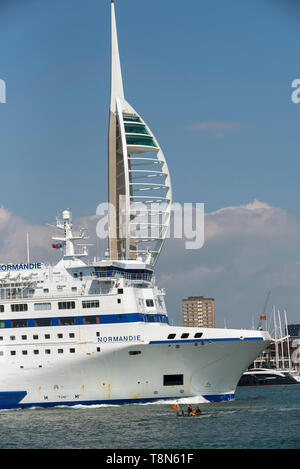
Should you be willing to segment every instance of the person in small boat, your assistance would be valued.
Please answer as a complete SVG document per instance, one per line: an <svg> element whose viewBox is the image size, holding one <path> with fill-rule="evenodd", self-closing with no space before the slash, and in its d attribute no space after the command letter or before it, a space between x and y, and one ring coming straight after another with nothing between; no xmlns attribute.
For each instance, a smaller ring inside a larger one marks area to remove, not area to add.
<svg viewBox="0 0 300 469"><path fill-rule="evenodd" d="M200 415L201 413L201 411L199 407L197 406L195 410L196 414L196 415Z"/></svg>
<svg viewBox="0 0 300 469"><path fill-rule="evenodd" d="M189 416L193 415L193 409L191 405L189 405L187 409L187 412Z"/></svg>

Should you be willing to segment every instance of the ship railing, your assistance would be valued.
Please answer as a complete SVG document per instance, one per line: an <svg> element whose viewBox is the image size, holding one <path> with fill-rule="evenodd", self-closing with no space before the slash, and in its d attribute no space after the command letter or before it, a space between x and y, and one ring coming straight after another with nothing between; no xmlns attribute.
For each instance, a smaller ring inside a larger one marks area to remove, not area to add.
<svg viewBox="0 0 300 469"><path fill-rule="evenodd" d="M140 274L127 272L115 271L117 272L101 272L97 271L94 276L91 276L91 278L95 279L95 278L99 279L118 278L118 279L123 278L127 280L139 282L143 281L150 282L154 279L152 274L144 273Z"/></svg>
<svg viewBox="0 0 300 469"><path fill-rule="evenodd" d="M0 291L0 300L4 300L3 301L7 300L12 302L13 301L26 298L31 298L35 297L35 295L33 291L32 293L26 292L11 292L7 291L7 292Z"/></svg>
<svg viewBox="0 0 300 469"><path fill-rule="evenodd" d="M9 296L0 295L0 301L4 302L14 302L17 300L28 300L32 299L36 301L47 300L47 301L64 298L69 298L67 299L82 297L98 297L104 295L117 295L117 292L115 288L105 289L91 290L88 288L84 289L79 289L75 292L70 289L67 290L65 289L61 291L49 290L49 292L45 292L38 290L35 291L35 293L24 293L23 295L19 295Z"/></svg>

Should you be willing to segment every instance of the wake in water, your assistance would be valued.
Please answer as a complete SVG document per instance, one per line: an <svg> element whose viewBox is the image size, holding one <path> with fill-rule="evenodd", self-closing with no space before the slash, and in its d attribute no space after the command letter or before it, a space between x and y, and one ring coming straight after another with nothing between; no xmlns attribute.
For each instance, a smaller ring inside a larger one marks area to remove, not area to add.
<svg viewBox="0 0 300 469"><path fill-rule="evenodd" d="M2 409L1 413L2 412L12 411L13 412L23 410L48 410L48 411L60 409L74 410L87 409L92 409L111 408L109 407L115 408L127 406L138 406L173 405L175 404L182 405L208 403L210 404L210 401L206 400L201 396L194 396L194 397L174 399L170 399L166 400L163 399L152 402L141 403L115 404L91 404L87 405L81 404L76 404L71 406L62 404L57 405L48 407L38 406L34 406L23 409L19 408L15 409Z"/></svg>
<svg viewBox="0 0 300 469"><path fill-rule="evenodd" d="M133 404L134 405L146 406L151 405L169 405L180 404L185 405L190 404L209 403L211 402L205 399L201 396L195 396L193 397L174 399L163 400L163 399L157 401L146 403L141 403ZM131 405L133 405L132 404L128 404Z"/></svg>

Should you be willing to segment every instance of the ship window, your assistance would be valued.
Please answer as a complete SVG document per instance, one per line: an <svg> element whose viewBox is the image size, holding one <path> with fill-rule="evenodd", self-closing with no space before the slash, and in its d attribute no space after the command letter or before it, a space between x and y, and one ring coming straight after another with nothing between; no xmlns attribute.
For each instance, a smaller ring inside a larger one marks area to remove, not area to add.
<svg viewBox="0 0 300 469"><path fill-rule="evenodd" d="M181 336L181 338L188 338L189 337L189 333L183 333Z"/></svg>
<svg viewBox="0 0 300 469"><path fill-rule="evenodd" d="M76 323L76 318L74 317L65 317L63 318L59 318L58 320L58 324L61 325L75 325Z"/></svg>
<svg viewBox="0 0 300 469"><path fill-rule="evenodd" d="M34 303L34 310L36 311L47 310L51 310L51 303Z"/></svg>
<svg viewBox="0 0 300 469"><path fill-rule="evenodd" d="M75 353L75 348L70 348L69 352L70 350L70 353Z"/></svg>
<svg viewBox="0 0 300 469"><path fill-rule="evenodd" d="M23 335L21 336L22 340L27 340L27 335Z"/></svg>
<svg viewBox="0 0 300 469"><path fill-rule="evenodd" d="M86 316L82 318L82 323L85 324L99 324L100 322L100 317L98 316Z"/></svg>
<svg viewBox="0 0 300 469"><path fill-rule="evenodd" d="M11 356L12 355L16 355L16 351L10 351Z"/></svg>
<svg viewBox="0 0 300 469"><path fill-rule="evenodd" d="M194 338L201 338L203 334L203 333L198 332L198 334L197 332L194 336Z"/></svg>
<svg viewBox="0 0 300 469"><path fill-rule="evenodd" d="M26 350L22 350L22 354L25 355L29 354L28 353L28 351Z"/></svg>
<svg viewBox="0 0 300 469"><path fill-rule="evenodd" d="M38 335L33 335L33 339L37 340L38 339Z"/></svg>
<svg viewBox="0 0 300 469"><path fill-rule="evenodd" d="M154 301L151 299L146 299L146 306L150 307L154 307Z"/></svg>
<svg viewBox="0 0 300 469"><path fill-rule="evenodd" d="M4 312L4 305L0 305L0 312Z"/></svg>
<svg viewBox="0 0 300 469"><path fill-rule="evenodd" d="M141 351L129 351L129 355L136 355L141 354Z"/></svg>
<svg viewBox="0 0 300 469"><path fill-rule="evenodd" d="M50 354L51 352L51 350L49 349L45 349L45 354Z"/></svg>
<svg viewBox="0 0 300 469"><path fill-rule="evenodd" d="M170 339L174 339L176 336L176 334L169 334L167 338Z"/></svg>
<svg viewBox="0 0 300 469"><path fill-rule="evenodd" d="M100 352L101 350L101 348L99 347L97 347L97 352Z"/></svg>
<svg viewBox="0 0 300 469"><path fill-rule="evenodd" d="M123 294L123 288L119 288L117 292L119 293L117 294Z"/></svg>
<svg viewBox="0 0 300 469"><path fill-rule="evenodd" d="M58 308L61 309L75 309L75 302L73 301L69 301L67 302L58 302Z"/></svg>
<svg viewBox="0 0 300 469"><path fill-rule="evenodd" d="M46 289L43 289L44 294L45 293L49 293L49 289L48 288L44 288Z"/></svg>
<svg viewBox="0 0 300 469"><path fill-rule="evenodd" d="M69 333L69 338L75 338L75 334L73 333Z"/></svg>
<svg viewBox="0 0 300 469"><path fill-rule="evenodd" d="M10 340L15 340L15 336L10 336Z"/></svg>
<svg viewBox="0 0 300 469"><path fill-rule="evenodd" d="M99 308L100 304L98 300L92 300L90 301L82 301L82 307L85 308Z"/></svg>
<svg viewBox="0 0 300 469"><path fill-rule="evenodd" d="M19 312L28 311L28 305L26 304L12 304L11 307L11 311L14 312Z"/></svg>
<svg viewBox="0 0 300 469"><path fill-rule="evenodd" d="M58 349L58 353L63 353L63 349Z"/></svg>
<svg viewBox="0 0 300 469"><path fill-rule="evenodd" d="M11 323L11 327L15 328L18 327L28 327L28 320L22 319L18 320L12 320Z"/></svg>
<svg viewBox="0 0 300 469"><path fill-rule="evenodd" d="M34 350L34 352L33 350L34 354L39 354L39 350Z"/></svg>
<svg viewBox="0 0 300 469"><path fill-rule="evenodd" d="M163 384L164 386L183 385L183 374L177 374L175 375L164 375L163 378Z"/></svg>
<svg viewBox="0 0 300 469"><path fill-rule="evenodd" d="M58 334L57 335L58 338L63 338L63 334L60 333Z"/></svg>
<svg viewBox="0 0 300 469"><path fill-rule="evenodd" d="M0 336L0 340L3 340L3 336Z"/></svg>
<svg viewBox="0 0 300 469"><path fill-rule="evenodd" d="M72 287L72 292L76 292L77 291L77 287Z"/></svg>
<svg viewBox="0 0 300 469"><path fill-rule="evenodd" d="M41 327L42 326L51 326L52 324L52 319L50 318L38 318L36 319L35 320L35 326Z"/></svg>
<svg viewBox="0 0 300 469"><path fill-rule="evenodd" d="M121 304L119 303L121 303L121 299L117 299L117 303Z"/></svg>

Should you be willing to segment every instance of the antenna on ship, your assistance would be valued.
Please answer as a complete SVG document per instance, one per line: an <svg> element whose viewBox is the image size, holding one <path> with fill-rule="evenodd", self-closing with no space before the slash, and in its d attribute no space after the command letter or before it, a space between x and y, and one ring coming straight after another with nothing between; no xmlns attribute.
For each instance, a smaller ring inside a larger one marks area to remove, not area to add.
<svg viewBox="0 0 300 469"><path fill-rule="evenodd" d="M64 232L64 237L52 237L53 240L61 242L60 243L51 245L54 248L59 249L65 247L65 257L77 257L75 258L83 257L88 255L87 249L87 245L79 245L83 249L79 252L75 251L75 247L73 241L81 240L89 238L85 234L83 228L78 235L73 235L72 230L72 214L69 209L62 212L62 221L58 217L57 220L56 227Z"/></svg>

